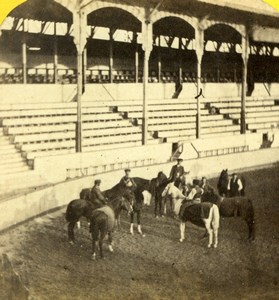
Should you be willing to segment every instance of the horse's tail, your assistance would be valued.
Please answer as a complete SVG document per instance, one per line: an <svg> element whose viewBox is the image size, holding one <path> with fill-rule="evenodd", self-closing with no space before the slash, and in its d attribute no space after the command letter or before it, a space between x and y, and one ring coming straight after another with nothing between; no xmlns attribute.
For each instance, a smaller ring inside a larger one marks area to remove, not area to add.
<svg viewBox="0 0 279 300"><path fill-rule="evenodd" d="M66 213L65 217L67 222L69 222L73 221L73 220L75 216L73 209L72 202L70 202L67 207L66 212Z"/></svg>
<svg viewBox="0 0 279 300"><path fill-rule="evenodd" d="M211 209L212 211L212 221L211 223L214 230L215 228L215 230L219 228L220 220L220 214L218 206L215 204L213 204Z"/></svg>

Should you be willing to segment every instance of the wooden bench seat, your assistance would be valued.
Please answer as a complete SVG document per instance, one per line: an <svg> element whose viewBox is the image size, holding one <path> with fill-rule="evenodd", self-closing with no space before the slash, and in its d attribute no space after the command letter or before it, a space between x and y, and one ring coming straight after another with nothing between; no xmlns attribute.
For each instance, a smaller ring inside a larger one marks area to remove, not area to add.
<svg viewBox="0 0 279 300"><path fill-rule="evenodd" d="M16 143L29 143L42 141L50 141L59 140L74 139L76 134L75 130L72 131L64 132L45 133L20 135L14 137L13 142ZM83 132L83 136L84 138L88 137L92 137L92 138L101 136L108 136L124 134L136 133L140 133L140 129L136 127L129 127L116 128L102 129L84 130Z"/></svg>
<svg viewBox="0 0 279 300"><path fill-rule="evenodd" d="M37 133L58 132L63 132L72 131L76 129L76 123L69 123L63 124L64 123L60 124L45 125L33 126L35 125L26 126L8 127L4 128L4 130L5 134L14 135L21 135L33 133ZM109 120L110 121L88 122L83 122L82 126L83 130L86 130L104 128L128 127L132 125L131 124L128 120L121 120L123 119L115 121Z"/></svg>
<svg viewBox="0 0 279 300"><path fill-rule="evenodd" d="M195 110L197 106L196 104L190 104L184 103L182 104L176 104L152 105L148 105L148 109L150 112L157 111L166 111L185 110ZM141 105L134 106L130 105L132 106L118 106L118 112L139 112L143 111L143 106Z"/></svg>
<svg viewBox="0 0 279 300"><path fill-rule="evenodd" d="M182 117L195 116L196 114L196 110L183 110L179 111L164 111L150 112L149 114L149 118L162 117ZM132 112L127 114L127 117L133 119L140 119L143 117L143 113L141 112Z"/></svg>
<svg viewBox="0 0 279 300"><path fill-rule="evenodd" d="M108 137L84 138L83 141L83 146L103 145L123 142L134 141L140 141L142 137L140 133L135 133L137 134L131 134L112 136ZM75 147L75 141L76 140L73 139L69 140L64 140L52 142L39 143L35 143L23 144L21 147L21 151L26 152L30 152L46 150L55 149L67 149Z"/></svg>
<svg viewBox="0 0 279 300"><path fill-rule="evenodd" d="M279 120L277 124L275 123L277 122L261 123L256 123L248 124L248 130L271 130L271 126L276 127L278 127L279 123Z"/></svg>
<svg viewBox="0 0 279 300"><path fill-rule="evenodd" d="M270 117L270 116L261 117L253 118L254 117L250 118L246 118L246 122L247 124L264 123L268 123L279 122L279 114L278 116L274 116Z"/></svg>
<svg viewBox="0 0 279 300"><path fill-rule="evenodd" d="M0 118L24 118L40 116L55 116L72 115L76 115L77 113L77 109L75 108L62 108L60 109L54 109L26 110L20 110L4 111L0 111ZM83 108L82 109L82 114L106 113L110 112L109 108L105 107L85 107Z"/></svg>
<svg viewBox="0 0 279 300"><path fill-rule="evenodd" d="M5 119L2 121L2 125L5 126L18 126L35 124L52 124L67 123L76 122L77 118L74 114L73 116L60 116L42 117L20 118L15 118ZM97 114L83 115L82 120L83 121L89 121L108 120L122 120L121 116L115 113L104 113L106 114L99 113L101 114Z"/></svg>
<svg viewBox="0 0 279 300"><path fill-rule="evenodd" d="M178 130L162 131L158 133L158 137L162 138L179 137L194 136L196 133L195 129L190 129L186 130Z"/></svg>

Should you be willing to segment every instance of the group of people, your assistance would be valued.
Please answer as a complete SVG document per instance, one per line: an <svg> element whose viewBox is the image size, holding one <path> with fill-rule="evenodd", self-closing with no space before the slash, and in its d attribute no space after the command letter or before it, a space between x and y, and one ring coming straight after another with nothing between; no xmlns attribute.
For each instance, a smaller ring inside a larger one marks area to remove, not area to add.
<svg viewBox="0 0 279 300"><path fill-rule="evenodd" d="M183 160L182 158L177 159L177 164L173 166L170 173L169 180L171 182L185 194L190 191L189 190L186 183L186 177L190 172L186 172L182 164ZM188 196L189 200L200 198L203 193L215 192L215 190L208 182L205 176L200 180L194 179L191 186L191 190ZM236 197L242 195L242 191L244 187L242 181L240 177L238 177L237 173L233 173L229 179L227 189L230 197Z"/></svg>
<svg viewBox="0 0 279 300"><path fill-rule="evenodd" d="M205 176L200 180L194 179L191 185L190 191L186 181L186 175L190 174L190 171L186 172L182 164L183 160L182 158L177 159L177 164L172 167L168 179L169 182L171 182L186 195L187 192L187 198L190 200L201 199L202 194L210 192L215 192L215 190L208 182ZM228 189L230 197L240 196L243 188L243 185L241 180L236 173L233 173L230 178L228 184ZM102 192L100 188L101 184L101 179L96 179L93 187L91 190L91 201L97 202L101 205L106 205L108 200ZM131 176L131 169L127 168L125 171L125 175L121 178L120 183L123 187L136 188L136 184Z"/></svg>

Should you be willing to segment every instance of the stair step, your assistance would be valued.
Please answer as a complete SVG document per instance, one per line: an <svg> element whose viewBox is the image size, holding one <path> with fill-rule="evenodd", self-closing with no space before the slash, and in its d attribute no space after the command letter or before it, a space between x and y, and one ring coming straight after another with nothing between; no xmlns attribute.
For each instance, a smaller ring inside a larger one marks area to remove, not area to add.
<svg viewBox="0 0 279 300"><path fill-rule="evenodd" d="M10 144L5 144L1 145L0 143L0 150L6 150L15 149L14 145Z"/></svg>
<svg viewBox="0 0 279 300"><path fill-rule="evenodd" d="M26 164L22 163L23 164L14 164L14 165L12 164L9 166L5 168L1 167L0 172L1 175L7 174L11 174L24 172L29 170L29 168Z"/></svg>
<svg viewBox="0 0 279 300"><path fill-rule="evenodd" d="M4 160L0 161L0 169L5 167L6 165L6 168L10 168L9 167L17 164L20 165L25 166L27 165L25 161L24 161L22 157L18 156L13 157L8 159L4 156L1 158Z"/></svg>

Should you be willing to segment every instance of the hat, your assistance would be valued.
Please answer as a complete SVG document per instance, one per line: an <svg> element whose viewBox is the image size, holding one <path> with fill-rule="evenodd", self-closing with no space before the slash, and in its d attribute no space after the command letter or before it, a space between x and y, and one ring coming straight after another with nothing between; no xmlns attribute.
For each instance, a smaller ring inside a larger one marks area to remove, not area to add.
<svg viewBox="0 0 279 300"><path fill-rule="evenodd" d="M99 179L97 179L94 181L95 185L98 184L102 183L101 182L101 180Z"/></svg>
<svg viewBox="0 0 279 300"><path fill-rule="evenodd" d="M193 186L199 185L199 183L200 183L198 179L194 179L193 182Z"/></svg>
<svg viewBox="0 0 279 300"><path fill-rule="evenodd" d="M203 181L203 179L207 179L204 175L202 178Z"/></svg>
<svg viewBox="0 0 279 300"><path fill-rule="evenodd" d="M178 162L182 162L184 160L182 158L178 158L177 161Z"/></svg>
<svg viewBox="0 0 279 300"><path fill-rule="evenodd" d="M123 171L127 172L131 172L131 169L128 168Z"/></svg>

